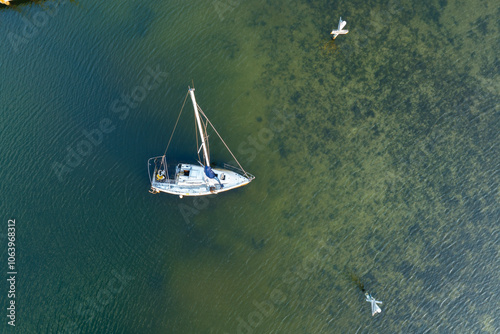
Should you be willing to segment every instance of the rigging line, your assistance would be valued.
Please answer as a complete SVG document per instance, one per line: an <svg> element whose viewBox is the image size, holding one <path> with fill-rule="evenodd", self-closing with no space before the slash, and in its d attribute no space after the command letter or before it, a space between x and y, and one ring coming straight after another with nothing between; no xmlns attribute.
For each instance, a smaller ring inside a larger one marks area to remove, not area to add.
<svg viewBox="0 0 500 334"><path fill-rule="evenodd" d="M244 173L247 178L250 178L246 172L236 158L225 142L220 135L208 118L204 113L198 105L198 107L201 113L205 118L206 120L211 126L222 142L225 146L226 148L229 152L240 168Z"/></svg>
<svg viewBox="0 0 500 334"><path fill-rule="evenodd" d="M188 96L189 92L188 92L185 97L184 101L178 116L175 124L168 143L163 156L166 156L166 153L168 149L170 144L177 125L184 107L186 101Z"/></svg>

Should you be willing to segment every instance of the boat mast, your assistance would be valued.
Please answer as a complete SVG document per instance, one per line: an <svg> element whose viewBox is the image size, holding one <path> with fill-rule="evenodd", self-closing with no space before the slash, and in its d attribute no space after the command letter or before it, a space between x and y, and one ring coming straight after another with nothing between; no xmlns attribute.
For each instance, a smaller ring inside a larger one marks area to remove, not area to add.
<svg viewBox="0 0 500 334"><path fill-rule="evenodd" d="M189 91L192 101L196 120L200 134L205 161L205 165L210 167L210 161L207 148L205 139L206 137L202 126L201 119L199 114L198 107L195 97L194 92L195 88L190 88Z"/></svg>

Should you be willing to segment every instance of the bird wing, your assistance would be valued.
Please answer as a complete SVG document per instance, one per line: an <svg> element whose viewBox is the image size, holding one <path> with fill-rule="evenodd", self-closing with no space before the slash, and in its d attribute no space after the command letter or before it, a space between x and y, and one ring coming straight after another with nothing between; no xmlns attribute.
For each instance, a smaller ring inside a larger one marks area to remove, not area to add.
<svg viewBox="0 0 500 334"><path fill-rule="evenodd" d="M375 302L374 300L371 304L372 316L373 316L378 313L381 313L382 310L380 308Z"/></svg>

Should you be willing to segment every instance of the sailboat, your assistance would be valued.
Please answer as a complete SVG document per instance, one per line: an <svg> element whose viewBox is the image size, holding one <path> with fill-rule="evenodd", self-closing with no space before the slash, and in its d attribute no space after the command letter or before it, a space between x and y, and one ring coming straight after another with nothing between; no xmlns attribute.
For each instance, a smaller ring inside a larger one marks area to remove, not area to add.
<svg viewBox="0 0 500 334"><path fill-rule="evenodd" d="M234 189L246 185L256 178L244 170L198 104L195 97L194 88L188 88L188 94L190 95L193 106L196 125L201 141L201 145L198 149L198 164L183 163L173 164L168 164L166 158L166 154L183 108L187 98L187 94L172 133L164 155L151 158L148 161L148 172L151 184L151 193L155 193L164 192L169 194L178 195L181 199L185 196L202 196L216 194ZM231 154L238 167L223 163L222 167L211 167L209 151L207 128L210 125ZM203 155L203 163L199 156L201 151Z"/></svg>

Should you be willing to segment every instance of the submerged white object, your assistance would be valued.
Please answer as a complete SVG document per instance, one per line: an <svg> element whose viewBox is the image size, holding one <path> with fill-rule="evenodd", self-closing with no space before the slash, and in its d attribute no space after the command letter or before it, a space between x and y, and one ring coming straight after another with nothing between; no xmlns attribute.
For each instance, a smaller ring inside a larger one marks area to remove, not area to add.
<svg viewBox="0 0 500 334"><path fill-rule="evenodd" d="M166 155L154 157L148 160L148 169L152 193L162 192L177 195L181 198L185 196L201 196L215 194L237 188L245 185L251 182L255 177L251 174L246 172L241 166L213 126L199 106L196 101L193 87L188 90L193 106L196 125L201 141L201 145L198 149L198 156L199 160L199 164L180 163L175 164L167 163ZM229 151L238 165L238 167L224 164L220 167L211 168L208 140L207 127L210 125ZM202 152L203 160L199 157Z"/></svg>
<svg viewBox="0 0 500 334"><path fill-rule="evenodd" d="M382 304L382 301L378 301L373 298L369 293L365 293L366 299L366 301L371 303L371 307L372 315L373 316L378 313L381 313L382 310L381 309L377 304Z"/></svg>
<svg viewBox="0 0 500 334"><path fill-rule="evenodd" d="M332 37L334 40L337 36L342 34L343 35L347 34L349 31L345 29L343 29L345 26L347 22L342 20L341 16L339 21L338 28L337 30L332 30L331 34L333 35Z"/></svg>

